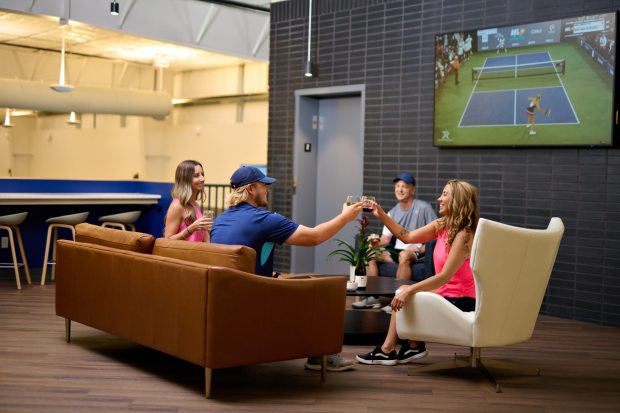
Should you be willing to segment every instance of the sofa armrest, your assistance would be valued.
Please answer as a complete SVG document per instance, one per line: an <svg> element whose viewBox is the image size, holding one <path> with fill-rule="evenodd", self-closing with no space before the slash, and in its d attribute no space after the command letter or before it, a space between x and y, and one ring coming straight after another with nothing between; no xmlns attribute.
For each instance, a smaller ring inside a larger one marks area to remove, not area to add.
<svg viewBox="0 0 620 413"><path fill-rule="evenodd" d="M282 280L258 276L235 270L213 267L209 272L207 310L206 366L212 368L220 368L338 353L342 347L344 327L344 315L346 295L346 279L342 277L330 277L315 279Z"/></svg>

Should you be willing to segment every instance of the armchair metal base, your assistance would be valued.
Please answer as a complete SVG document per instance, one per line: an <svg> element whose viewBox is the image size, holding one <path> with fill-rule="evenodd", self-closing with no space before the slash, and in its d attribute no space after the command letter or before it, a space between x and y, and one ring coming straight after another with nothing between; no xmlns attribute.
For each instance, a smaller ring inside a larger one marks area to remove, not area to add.
<svg viewBox="0 0 620 413"><path fill-rule="evenodd" d="M471 347L469 356L455 356L454 360L417 367L410 367L408 370L408 375L413 375L419 373L445 370L461 368L470 368L478 371L485 375L495 388L496 393L501 392L501 387L487 368L512 370L536 375L540 377L540 369L529 367L514 363L490 359L481 357L481 348Z"/></svg>

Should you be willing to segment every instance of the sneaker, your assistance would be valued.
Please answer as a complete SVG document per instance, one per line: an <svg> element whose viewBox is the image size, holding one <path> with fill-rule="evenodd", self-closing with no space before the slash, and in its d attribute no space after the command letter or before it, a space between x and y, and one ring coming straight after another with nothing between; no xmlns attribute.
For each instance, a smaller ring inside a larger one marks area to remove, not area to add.
<svg viewBox="0 0 620 413"><path fill-rule="evenodd" d="M390 306L389 304L381 308L381 311L387 313L387 314L391 314L392 313L392 309L391 304Z"/></svg>
<svg viewBox="0 0 620 413"><path fill-rule="evenodd" d="M381 307L381 304L378 298L371 296L369 296L359 301L352 303L352 307L356 309L372 308L376 309Z"/></svg>
<svg viewBox="0 0 620 413"><path fill-rule="evenodd" d="M327 355L327 362L326 371L332 371L337 372L352 369L355 363L353 360L342 357L339 354ZM321 369L321 357L309 357L304 365L306 369L318 371L322 370Z"/></svg>
<svg viewBox="0 0 620 413"><path fill-rule="evenodd" d="M425 347L425 343L421 341L416 348L411 348L408 343L403 343L401 346L397 356L397 360L398 364L403 364L408 363L414 360L420 359L427 356L428 352Z"/></svg>
<svg viewBox="0 0 620 413"><path fill-rule="evenodd" d="M533 135L531 136L536 135L536 132L535 131L531 131L530 130L529 135Z"/></svg>
<svg viewBox="0 0 620 413"><path fill-rule="evenodd" d="M396 351L394 350L387 354L382 351L381 346L377 346L374 350L366 354L358 355L356 357L357 361L364 364L370 364L393 365L397 365L397 358Z"/></svg>

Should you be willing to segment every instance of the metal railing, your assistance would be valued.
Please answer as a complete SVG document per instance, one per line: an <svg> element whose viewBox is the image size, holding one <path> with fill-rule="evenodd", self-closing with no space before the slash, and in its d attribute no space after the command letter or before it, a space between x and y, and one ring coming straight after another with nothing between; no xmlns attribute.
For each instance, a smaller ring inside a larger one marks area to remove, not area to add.
<svg viewBox="0 0 620 413"><path fill-rule="evenodd" d="M204 206L205 209L209 209L214 211L216 217L226 209L225 204L226 199L231 190L230 186L225 184L204 184L204 189L207 197Z"/></svg>

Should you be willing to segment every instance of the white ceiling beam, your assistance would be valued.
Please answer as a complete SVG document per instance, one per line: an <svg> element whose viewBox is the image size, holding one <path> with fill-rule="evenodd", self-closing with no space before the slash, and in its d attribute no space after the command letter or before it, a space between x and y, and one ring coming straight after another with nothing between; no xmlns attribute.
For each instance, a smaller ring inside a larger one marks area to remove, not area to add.
<svg viewBox="0 0 620 413"><path fill-rule="evenodd" d="M267 38L269 34L270 23L268 19L264 25L258 38L252 50L252 55L255 56L262 45Z"/></svg>
<svg viewBox="0 0 620 413"><path fill-rule="evenodd" d="M212 23L217 13L218 8L215 5L211 4L208 10L202 25L198 34L195 40L195 44L200 44L204 37L209 27Z"/></svg>
<svg viewBox="0 0 620 413"><path fill-rule="evenodd" d="M125 22L127 18L131 13L134 4L134 0L127 0L127 7L123 10L121 12L121 18L119 23L119 27L122 31Z"/></svg>
<svg viewBox="0 0 620 413"><path fill-rule="evenodd" d="M66 9L72 20L115 30L120 30L131 34L201 49L213 51L252 60L269 61L269 42L264 41L264 27L269 21L269 14L235 7L217 6L218 10L217 17L210 22L198 42L191 34L202 31L196 29L204 25L204 17L213 4L196 0L119 0L122 10L122 16L112 16L109 12L110 0L51 0L31 2L20 0L0 0L0 8L19 12L64 17ZM187 27L191 30L179 30L180 27ZM186 8L188 12L182 13L181 8ZM68 1L71 8L65 8Z"/></svg>

